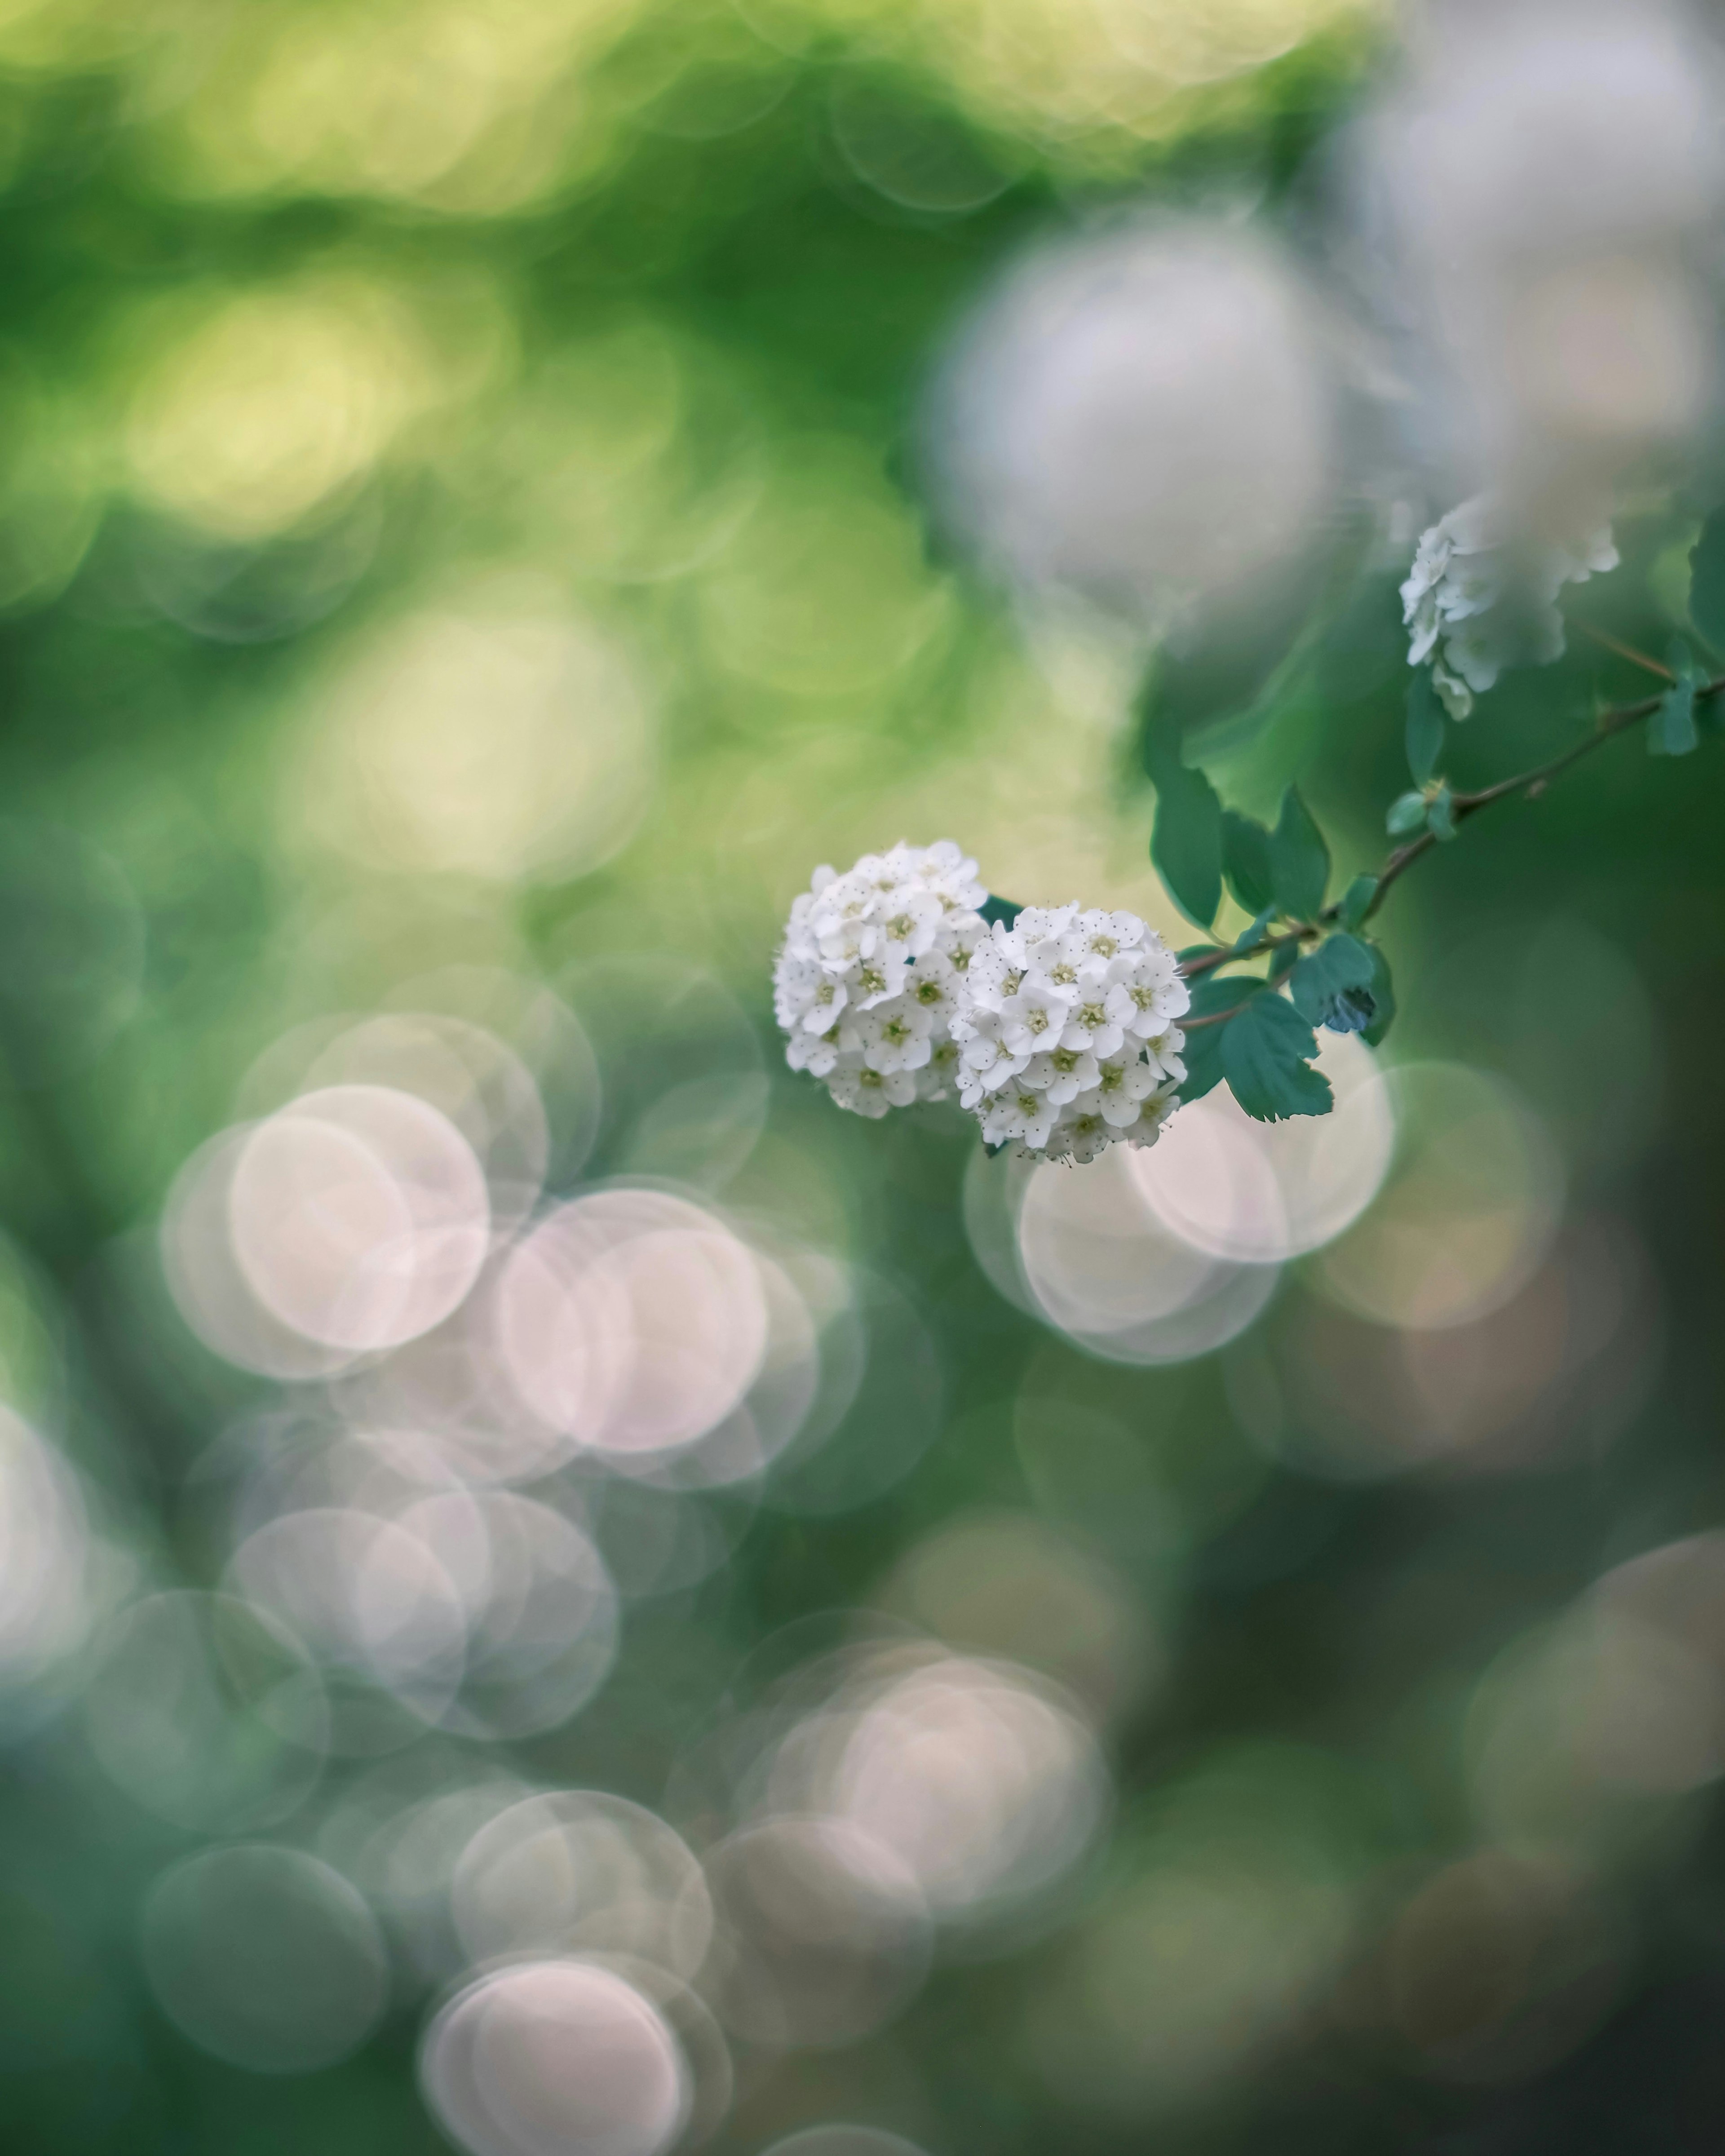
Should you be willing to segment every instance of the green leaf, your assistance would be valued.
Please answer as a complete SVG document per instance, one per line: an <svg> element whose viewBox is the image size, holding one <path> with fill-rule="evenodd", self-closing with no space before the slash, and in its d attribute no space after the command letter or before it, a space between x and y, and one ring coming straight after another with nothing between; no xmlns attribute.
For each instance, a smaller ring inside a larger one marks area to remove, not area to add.
<svg viewBox="0 0 1725 2156"><path fill-rule="evenodd" d="M1237 902L1255 915L1273 907L1275 900L1271 869L1269 831L1262 824L1233 809L1223 810L1223 850L1224 874Z"/></svg>
<svg viewBox="0 0 1725 2156"><path fill-rule="evenodd" d="M1377 893L1378 878L1368 874L1362 874L1351 881L1338 903L1337 914L1342 925L1350 931L1359 927L1367 916Z"/></svg>
<svg viewBox="0 0 1725 2156"><path fill-rule="evenodd" d="M1656 756L1681 756L1692 752L1699 744L1696 692L1699 680L1692 655L1680 639L1671 646L1670 662L1677 677L1647 722L1648 753Z"/></svg>
<svg viewBox="0 0 1725 2156"><path fill-rule="evenodd" d="M1231 947L1236 956L1245 956L1255 950L1263 941L1276 915L1276 910L1273 904L1266 907L1241 933Z"/></svg>
<svg viewBox="0 0 1725 2156"><path fill-rule="evenodd" d="M1699 634L1717 650L1725 651L1725 507L1714 511L1706 521L1699 540L1691 553L1692 579L1689 603L1690 615Z"/></svg>
<svg viewBox="0 0 1725 2156"><path fill-rule="evenodd" d="M1260 976L1247 974L1204 978L1192 990L1189 1018L1205 1018L1239 1007L1251 998L1266 991L1267 984Z"/></svg>
<svg viewBox="0 0 1725 2156"><path fill-rule="evenodd" d="M999 922L1009 930L1023 908L1021 904L991 894L978 910L982 919L991 923Z"/></svg>
<svg viewBox="0 0 1725 2156"><path fill-rule="evenodd" d="M1221 1037L1226 1029L1221 1025L1204 1025L1186 1034L1183 1055L1187 1074L1178 1090L1181 1101L1190 1101L1204 1097L1222 1081ZM1189 1018L1207 1018L1238 1009L1266 988L1263 981L1255 976L1244 975L1224 978L1205 977L1194 986Z"/></svg>
<svg viewBox="0 0 1725 2156"><path fill-rule="evenodd" d="M1380 946L1372 942L1368 945L1373 960L1374 970L1369 989L1375 1013L1370 1024L1363 1030L1363 1038L1368 1045L1375 1047L1384 1040L1395 1016L1397 1008L1390 969Z"/></svg>
<svg viewBox="0 0 1725 2156"><path fill-rule="evenodd" d="M1222 1029L1222 1071L1241 1107L1257 1121L1274 1122L1297 1116L1327 1114L1334 1105L1330 1083L1308 1063L1316 1046L1312 1028L1279 995L1267 994L1255 998Z"/></svg>
<svg viewBox="0 0 1725 2156"><path fill-rule="evenodd" d="M1348 933L1332 936L1296 964L1290 978L1290 994L1295 1009L1311 1024L1343 1032L1363 1030L1375 1014L1368 992L1375 969L1371 951L1364 942Z"/></svg>
<svg viewBox="0 0 1725 2156"><path fill-rule="evenodd" d="M1179 1089L1179 1098L1187 1101L1202 1098L1222 1081L1221 1043L1226 1026L1205 1025L1186 1034L1183 1056L1188 1073ZM1266 990L1263 978L1251 975L1204 978L1194 987L1189 1018L1209 1018L1224 1012L1235 1011Z"/></svg>
<svg viewBox="0 0 1725 2156"><path fill-rule="evenodd" d="M1434 774L1442 751L1444 738L1444 712L1435 690L1430 670L1424 665L1415 670L1408 699L1405 742L1409 769L1416 783L1422 783Z"/></svg>
<svg viewBox="0 0 1725 2156"><path fill-rule="evenodd" d="M1427 827L1439 840L1447 842L1458 834L1450 793L1446 786L1427 803L1425 819Z"/></svg>
<svg viewBox="0 0 1725 2156"><path fill-rule="evenodd" d="M1301 950L1297 942L1291 941L1277 947L1271 954L1268 978L1271 985L1276 985L1284 979L1299 959Z"/></svg>
<svg viewBox="0 0 1725 2156"><path fill-rule="evenodd" d="M1295 785L1289 786L1283 797L1277 824L1270 839L1270 865L1276 902L1290 919L1299 921L1312 921L1322 908L1331 861L1327 846Z"/></svg>
<svg viewBox="0 0 1725 2156"><path fill-rule="evenodd" d="M1187 1034L1182 1053L1187 1072L1178 1088L1178 1096L1183 1103L1199 1100L1215 1089L1224 1077L1221 1056L1222 1038L1228 1028L1222 1025L1208 1026Z"/></svg>
<svg viewBox="0 0 1725 2156"><path fill-rule="evenodd" d="M1206 775L1181 762L1178 740L1168 728L1152 726L1145 737L1145 760L1158 795L1150 857L1174 902L1199 928L1209 929L1221 903L1221 803Z"/></svg>
<svg viewBox="0 0 1725 2156"><path fill-rule="evenodd" d="M1399 797L1392 805L1386 818L1386 829L1391 836L1404 836L1422 827L1426 819L1426 798L1422 792L1410 790Z"/></svg>

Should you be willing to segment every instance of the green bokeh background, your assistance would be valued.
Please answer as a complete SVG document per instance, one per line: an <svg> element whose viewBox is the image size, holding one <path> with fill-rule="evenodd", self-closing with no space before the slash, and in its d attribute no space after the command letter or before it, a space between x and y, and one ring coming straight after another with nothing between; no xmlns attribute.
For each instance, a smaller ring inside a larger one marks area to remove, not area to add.
<svg viewBox="0 0 1725 2156"><path fill-rule="evenodd" d="M377 1009L448 967L493 968L557 986L588 1026L608 1091L586 1176L657 1173L896 1282L934 1344L942 1407L917 1465L882 1496L824 1517L765 1506L701 1587L629 1605L617 1673L568 1726L513 1748L523 1776L661 1804L679 1758L752 1652L800 1619L881 1601L932 1624L904 1565L963 1522L1002 1515L1094 1566L1097 1643L986 1614L968 1644L1082 1681L1096 1652L1117 1817L1053 1931L992 1959L942 1966L901 2019L855 2046L749 2063L719 2156L835 2118L890 2128L937 2155L1609 2147L1611 2089L1644 2118L1637 2000L1711 1999L1720 1918L1706 1792L1512 1811L1494 1828L1474 1767L1509 1664L1611 1563L1717 1519L1717 750L1680 768L1620 743L1539 803L1483 819L1401 886L1383 921L1403 1008L1393 1055L1465 1061L1519 1088L1561 1158L1574 1259L1551 1368L1527 1306L1438 1351L1497 1373L1501 1438L1337 1472L1335 1425L1394 1426L1381 1330L1338 1313L1308 1261L1225 1353L1156 1370L1087 1356L999 1291L966 1235L974 1134L950 1111L855 1122L781 1069L767 989L778 924L814 862L952 832L1014 898L1127 905L1177 928L1147 863L1130 653L1091 630L1032 635L931 531L915 451L918 398L947 331L1015 248L1112 201L1279 205L1380 55L1374 11L1303 5L1122 9L887 4L147 7L44 3L0 8L0 794L1 1360L10 1402L78 1464L105 1553L99 1603L218 1575L225 1553L200 1460L268 1392L196 1344L162 1285L155 1228L182 1163L230 1120L256 1060L296 1024ZM441 2148L413 2078L426 1998L410 1990L356 2057L314 2075L262 2079L204 2056L162 2016L136 1948L144 1894L196 1841L151 1820L92 1758L79 1710L90 1643L11 1691L0 1808L0 2143L25 2152L399 2153ZM1261 814L1296 772L1348 874L1380 857L1383 805L1404 785L1397 571L1364 573L1284 696L1193 742L1229 795ZM1509 684L1453 747L1461 785L1540 759L1640 677L1577 640L1562 666ZM1683 554L1707 505L1672 489L1620 526L1626 566L1572 604L1658 651L1681 615ZM1507 1834L1562 1913L1461 1918L1414 1994L1404 1913L1432 1876ZM899 1367L844 1440L866 1454L906 1413ZM1589 1712L1536 1670L1507 1720ZM1559 2080L1591 2043L1616 2043L1587 2102ZM344 1768L275 1835L311 1846ZM679 1006L654 964L698 968L724 988Z"/></svg>

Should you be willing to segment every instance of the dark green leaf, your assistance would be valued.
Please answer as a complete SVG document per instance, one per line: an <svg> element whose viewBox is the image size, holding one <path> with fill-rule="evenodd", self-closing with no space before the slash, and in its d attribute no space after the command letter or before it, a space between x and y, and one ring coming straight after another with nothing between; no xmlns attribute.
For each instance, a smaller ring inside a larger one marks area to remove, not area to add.
<svg viewBox="0 0 1725 2156"><path fill-rule="evenodd" d="M1223 815L1224 868L1230 887L1240 905L1256 915L1274 906L1275 898L1271 870L1269 830L1261 824L1233 809L1224 809Z"/></svg>
<svg viewBox="0 0 1725 2156"><path fill-rule="evenodd" d="M1261 977L1248 974L1208 977L1200 980L1192 989L1189 1018L1209 1017L1235 1008L1266 990L1266 983Z"/></svg>
<svg viewBox="0 0 1725 2156"><path fill-rule="evenodd" d="M1268 979L1271 984L1279 983L1286 977L1297 962L1301 952L1298 942L1291 941L1276 947L1271 955Z"/></svg>
<svg viewBox="0 0 1725 2156"><path fill-rule="evenodd" d="M1272 1122L1298 1116L1327 1113L1334 1105L1330 1083L1308 1063L1316 1046L1312 1028L1279 995L1266 994L1255 998L1221 1029L1223 1073L1241 1107L1256 1120Z"/></svg>
<svg viewBox="0 0 1725 2156"><path fill-rule="evenodd" d="M1442 751L1444 737L1444 713L1435 689L1430 668L1422 666L1415 670L1408 699L1405 740L1409 767L1416 783L1422 783L1434 774Z"/></svg>
<svg viewBox="0 0 1725 2156"><path fill-rule="evenodd" d="M1163 763L1156 776L1157 805L1150 850L1152 860L1174 902L1199 928L1209 928L1221 901L1221 801L1203 773L1179 764Z"/></svg>
<svg viewBox="0 0 1725 2156"><path fill-rule="evenodd" d="M1248 955L1263 942L1276 911L1272 904L1260 912L1235 941L1232 949L1236 955Z"/></svg>
<svg viewBox="0 0 1725 2156"><path fill-rule="evenodd" d="M1444 842L1452 839L1458 834L1451 795L1446 787L1432 798L1427 805L1425 819L1427 827L1438 839Z"/></svg>
<svg viewBox="0 0 1725 2156"><path fill-rule="evenodd" d="M1188 1032L1183 1055L1188 1073L1178 1091L1184 1101L1201 1098L1222 1081L1221 1040L1225 1026L1204 1025ZM1189 1018L1209 1018L1238 1009L1266 990L1266 982L1253 974L1202 978L1193 988Z"/></svg>
<svg viewBox="0 0 1725 2156"><path fill-rule="evenodd" d="M1682 676L1662 696L1659 706L1647 722L1647 744L1650 755L1671 757L1682 756L1696 749L1699 741L1696 717L1696 681L1692 674Z"/></svg>
<svg viewBox="0 0 1725 2156"><path fill-rule="evenodd" d="M1399 797L1392 805L1386 818L1386 828L1391 836L1404 836L1422 827L1425 822L1426 802L1425 795L1418 791L1409 791Z"/></svg>
<svg viewBox="0 0 1725 2156"><path fill-rule="evenodd" d="M1187 1072L1178 1088L1179 1099L1187 1102L1204 1098L1220 1083L1224 1075L1221 1059L1222 1037L1228 1027L1220 1024L1205 1027L1187 1034L1182 1053Z"/></svg>
<svg viewBox="0 0 1725 2156"><path fill-rule="evenodd" d="M1375 970L1372 954L1366 944L1348 933L1332 935L1299 962L1290 978L1290 993L1294 1008L1308 1023L1340 1031L1360 1031L1373 1015L1368 992ZM1358 1017L1358 1003L1344 999L1366 996L1364 1015Z"/></svg>
<svg viewBox="0 0 1725 2156"><path fill-rule="evenodd" d="M1372 1022L1364 1029L1363 1036L1368 1045L1375 1047L1384 1038L1395 1016L1397 1008L1389 966L1379 945L1368 944L1374 964L1373 976L1368 989L1375 1009Z"/></svg>
<svg viewBox="0 0 1725 2156"><path fill-rule="evenodd" d="M1019 904L991 894L978 910L983 919L991 923L999 922L1009 929L1024 907Z"/></svg>
<svg viewBox="0 0 1725 2156"><path fill-rule="evenodd" d="M1276 902L1290 919L1302 921L1313 919L1322 907L1331 860L1327 846L1295 785L1289 786L1283 797L1278 822L1270 840L1270 865Z"/></svg>
<svg viewBox="0 0 1725 2156"><path fill-rule="evenodd" d="M1378 880L1373 875L1363 873L1352 881L1338 903L1338 918L1344 927L1350 930L1357 928L1367 916L1377 893Z"/></svg>
<svg viewBox="0 0 1725 2156"><path fill-rule="evenodd" d="M1720 509L1709 516L1691 554L1692 579L1689 605L1691 617L1698 632L1717 651L1725 653L1725 509Z"/></svg>

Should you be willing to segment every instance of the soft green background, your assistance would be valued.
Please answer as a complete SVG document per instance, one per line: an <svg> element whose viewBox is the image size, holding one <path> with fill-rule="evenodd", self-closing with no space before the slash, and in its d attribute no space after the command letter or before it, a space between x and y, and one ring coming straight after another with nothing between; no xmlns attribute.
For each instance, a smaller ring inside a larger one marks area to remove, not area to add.
<svg viewBox="0 0 1725 2156"><path fill-rule="evenodd" d="M1711 1936L1703 1798L1539 1845L1577 1876L1579 2006L1563 1938L1538 1934L1512 1996L1569 2000L1552 2046L1461 2071L1387 1973L1381 1943L1424 1879L1484 1836L1468 1751L1510 1674L1481 1679L1615 1559L1717 1517L1717 849L1712 757L1671 767L1621 743L1539 805L1494 814L1409 879L1384 921L1404 1007L1396 1051L1463 1059L1512 1078L1556 1134L1576 1230L1634 1308L1622 1413L1534 1460L1340 1481L1252 1387L1286 1338L1312 1330L1331 1402L1371 1401L1376 1349L1296 1276L1231 1357L1153 1373L1086 1358L999 1296L971 1255L960 1207L969 1129L934 1110L864 1126L780 1072L766 988L776 927L814 861L952 831L1014 897L1125 903L1175 927L1148 868L1126 654L1079 633L1034 642L928 532L911 448L916 396L947 327L1015 244L1127 192L1189 205L1276 200L1373 60L1375 12L1327 5L876 0L213 7L85 3L0 7L0 1009L9 1074L0 1093L0 1349L10 1396L89 1476L118 1579L208 1582L221 1562L189 1471L256 1389L190 1343L155 1274L154 1219L182 1161L228 1120L254 1060L296 1022L376 1008L404 981L454 963L542 973L572 994L615 1086L589 1172L699 1170L722 1199L897 1278L927 1321L946 1378L939 1435L890 1496L827 1521L765 1512L698 1593L631 1609L618 1676L568 1728L519 1748L524 1772L659 1803L680 1748L750 1650L794 1618L878 1596L901 1558L978 1507L1056 1522L1105 1567L1126 1673L1108 1737L1121 1805L1113 1838L1063 1933L987 1964L944 1968L903 2020L862 2046L754 2072L718 2148L741 2154L823 2118L870 2118L945 2156L1052 2150L1380 2150L1471 2117ZM0 1819L0 2143L25 2152L403 2153L440 2146L413 2086L418 1999L346 2066L267 2082L202 2057L153 2005L134 1943L141 1896L186 1848L101 1775L80 1734L77 1661L15 1699ZM1400 766L1402 649L1393 573L1364 580L1281 705L1208 741L1224 788L1261 812L1297 770L1348 872L1374 862ZM1560 746L1594 692L1638 695L1633 668L1576 653L1471 724L1455 776L1479 783ZM1576 604L1662 650L1698 505L1671 497L1622 527L1628 566ZM771 1115L746 1158L720 1158L657 1099L680 1084L770 1071ZM654 951L711 968L740 1001L652 1034ZM1241 2061L1172 2097L1165 2061L1226 2028Z"/></svg>

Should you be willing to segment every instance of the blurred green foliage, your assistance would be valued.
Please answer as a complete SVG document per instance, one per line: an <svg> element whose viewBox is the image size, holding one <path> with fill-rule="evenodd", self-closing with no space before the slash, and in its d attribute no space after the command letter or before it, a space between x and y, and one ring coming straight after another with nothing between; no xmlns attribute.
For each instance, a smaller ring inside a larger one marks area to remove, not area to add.
<svg viewBox="0 0 1725 2156"><path fill-rule="evenodd" d="M1506 1308L1425 1333L1371 1317L1394 1238L1291 1266L1270 1309L1220 1353L1158 1368L1084 1353L983 1269L993 1189L966 1122L931 1109L865 1126L782 1072L765 992L778 923L814 861L952 830L1013 898L1127 905L1178 927L1149 866L1128 665L1107 643L1034 645L928 532L915 454L917 396L943 332L1014 246L1120 192L1274 206L1370 58L1366 10L1309 6L1137 10L1099 7L831 4L140 7L43 3L0 12L7 310L0 359L0 1357L9 1399L87 1477L108 1607L149 1586L213 1584L226 1557L223 1446L275 1394L193 1342L161 1282L155 1224L181 1164L244 1108L246 1074L295 1026L399 1004L410 983L462 967L549 981L588 1029L604 1105L585 1158L546 1080L573 1175L674 1178L784 1237L873 1270L870 1373L836 1451L797 1465L704 1582L629 1605L617 1671L581 1715L506 1748L524 1779L661 1803L691 1742L787 1627L880 1604L1073 1686L1105 1727L1118 1815L1057 1928L995 1958L952 1959L898 2020L851 2046L751 2061L715 2150L742 2156L822 2119L869 2120L942 2155L1558 2146L1472 2138L1650 1984L1717 1960L1720 1873L1702 1789L1616 1820L1549 1822L1526 1753L1574 1739L1543 1641L1607 1565L1717 1519L1717 821L1708 765L1651 762L1630 742L1424 861L1380 922L1402 992L1399 1054L1496 1074L1527 1107L1435 1091L1393 1219L1491 1243L1493 1203L1551 1229ZM265 2079L200 2053L162 2015L138 1956L150 1884L199 1839L151 1818L94 1761L77 1706L77 1658L11 1694L0 1882L0 2052L10 2148L386 2156L443 2146L413 2084L425 1996L406 1986L363 2051L317 2073ZM1336 882L1375 867L1403 768L1405 668L1394 572L1369 567L1288 660L1300 624L1163 685L1226 797L1266 816L1295 775L1334 842ZM1097 1566L1102 1645L950 1609L910 1562L963 1524L1001 1515L1050 1531ZM1576 640L1560 666L1513 679L1443 746L1443 775L1471 788L1556 752L1593 704L1642 694L1634 665ZM1573 602L1620 640L1661 652L1683 623L1681 562L1708 503L1667 499L1624 528L1625 567ZM1470 1122L1508 1135L1498 1192L1471 1190L1440 1142ZM359 1769L344 1766L275 1835L309 1847Z"/></svg>

